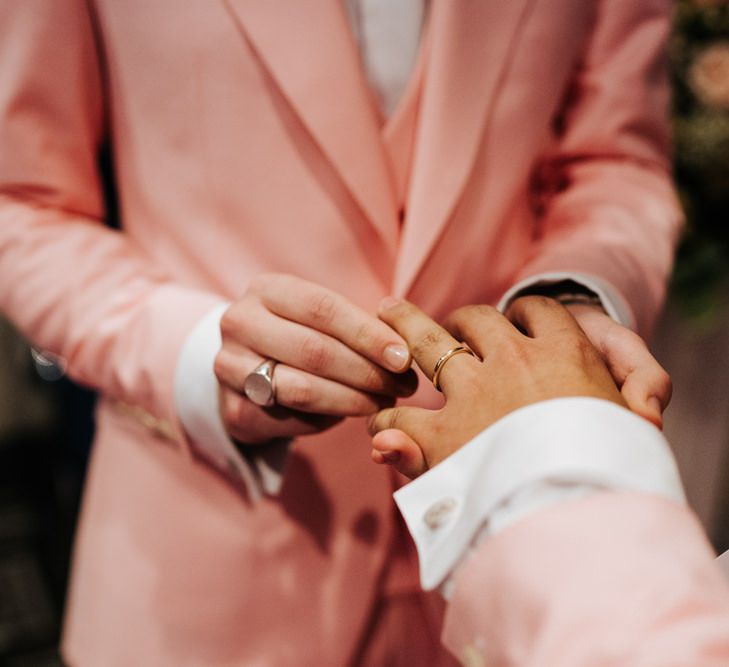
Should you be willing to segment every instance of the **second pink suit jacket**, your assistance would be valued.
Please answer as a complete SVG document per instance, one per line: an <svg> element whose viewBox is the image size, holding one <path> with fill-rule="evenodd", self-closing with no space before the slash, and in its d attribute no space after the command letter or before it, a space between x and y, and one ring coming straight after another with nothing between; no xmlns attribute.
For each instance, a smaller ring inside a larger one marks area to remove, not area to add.
<svg viewBox="0 0 729 667"><path fill-rule="evenodd" d="M328 433L298 442L280 496L252 506L218 473L195 456L176 419L171 388L180 347L195 323L217 303L241 295L253 277L264 271L287 272L330 287L371 312L387 293L403 294L437 318L463 303L494 302L515 280L544 271L577 271L606 280L628 301L642 329L649 330L662 296L680 219L668 176L664 47L669 21L668 0L433 0L419 64L400 106L385 125L377 114L340 1L176 0L8 0L0 4L0 307L38 347L63 356L72 377L101 391L98 426L77 539L64 643L65 656L72 665L343 665L349 661L373 607L397 527L391 497L393 479L369 462L369 441L361 421L350 420ZM111 145L122 229L109 230L96 156L104 143ZM435 401L425 388L420 403Z"/></svg>
<svg viewBox="0 0 729 667"><path fill-rule="evenodd" d="M601 493L584 500L562 503L516 523L483 544L457 573L455 590L446 619L443 642L469 667L714 667L729 665L729 585L714 559L714 553L696 517L685 508L663 498L637 493Z"/></svg>

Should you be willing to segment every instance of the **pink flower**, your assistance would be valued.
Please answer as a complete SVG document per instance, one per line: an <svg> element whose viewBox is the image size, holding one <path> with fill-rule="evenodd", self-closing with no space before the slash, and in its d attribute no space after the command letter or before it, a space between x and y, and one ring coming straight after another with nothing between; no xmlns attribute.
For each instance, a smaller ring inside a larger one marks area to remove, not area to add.
<svg viewBox="0 0 729 667"><path fill-rule="evenodd" d="M717 42L701 52L691 65L688 76L689 83L696 96L706 105L729 109L729 42Z"/></svg>

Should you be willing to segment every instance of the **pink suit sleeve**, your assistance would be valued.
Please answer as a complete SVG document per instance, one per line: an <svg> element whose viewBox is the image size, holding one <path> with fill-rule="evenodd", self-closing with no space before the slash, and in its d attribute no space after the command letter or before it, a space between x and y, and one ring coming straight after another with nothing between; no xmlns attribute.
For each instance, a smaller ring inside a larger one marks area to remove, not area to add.
<svg viewBox="0 0 729 667"><path fill-rule="evenodd" d="M171 426L167 433L183 440L173 407L173 376L178 353L189 330L207 312L221 301L218 296L177 284L126 236L105 226L103 199L96 159L104 131L103 103L96 51L87 4L79 0L36 3L14 0L0 4L0 232L0 308L36 346L64 357L71 377L144 413L157 423Z"/></svg>
<svg viewBox="0 0 729 667"><path fill-rule="evenodd" d="M713 553L698 522L686 508L657 497L632 493L599 493L587 499L563 503L523 519L482 544L457 571L453 596L447 613L443 642L463 663L527 667L554 665L561 667L719 667L729 664L729 585L714 562Z"/></svg>
<svg viewBox="0 0 729 667"><path fill-rule="evenodd" d="M594 276L610 284L624 299L642 335L649 334L663 300L674 249L683 218L671 182L669 131L668 127L669 85L667 74L666 40L670 29L670 2L666 0L603 0L597 3L595 26L558 124L556 144L535 171L535 206L540 217L539 230L540 242L515 279L520 280L539 274L565 271Z"/></svg>

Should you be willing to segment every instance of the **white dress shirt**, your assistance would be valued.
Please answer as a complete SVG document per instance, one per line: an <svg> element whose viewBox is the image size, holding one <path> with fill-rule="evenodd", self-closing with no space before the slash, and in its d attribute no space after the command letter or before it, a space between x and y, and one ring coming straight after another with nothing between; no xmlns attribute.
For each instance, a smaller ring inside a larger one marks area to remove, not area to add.
<svg viewBox="0 0 729 667"><path fill-rule="evenodd" d="M620 490L657 494L684 505L685 499L677 467L669 445L659 430L646 420L611 402L587 397L561 398L530 405L506 415L448 458L393 494L418 549L422 587L432 589L445 583L458 564L477 543L525 516L553 504L599 491Z"/></svg>

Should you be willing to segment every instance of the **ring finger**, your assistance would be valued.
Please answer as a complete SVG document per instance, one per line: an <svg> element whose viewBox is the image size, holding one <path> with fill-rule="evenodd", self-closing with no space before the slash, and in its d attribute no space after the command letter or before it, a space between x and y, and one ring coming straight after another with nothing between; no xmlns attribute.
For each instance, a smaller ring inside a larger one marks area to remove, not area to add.
<svg viewBox="0 0 729 667"><path fill-rule="evenodd" d="M432 381L435 367L445 354L462 345L448 331L439 325L414 305L406 301L385 299L380 307L379 316L405 339L416 362L426 376ZM467 368L466 363L471 367L479 362L470 354L456 354L447 359L441 367L439 383L446 396L449 388L453 388L454 367Z"/></svg>
<svg viewBox="0 0 729 667"><path fill-rule="evenodd" d="M334 416L365 416L393 404L394 400L385 396L368 393L278 362L273 370L276 405L301 412ZM235 353L222 349L216 360L216 372L218 379L243 396L245 379L263 360L252 352L241 350Z"/></svg>

